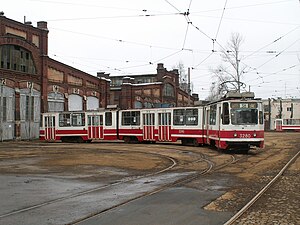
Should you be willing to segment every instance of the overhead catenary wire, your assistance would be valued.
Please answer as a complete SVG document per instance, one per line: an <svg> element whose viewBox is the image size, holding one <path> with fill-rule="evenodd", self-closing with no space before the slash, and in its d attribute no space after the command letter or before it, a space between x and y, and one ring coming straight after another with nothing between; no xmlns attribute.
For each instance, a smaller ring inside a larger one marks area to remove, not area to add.
<svg viewBox="0 0 300 225"><path fill-rule="evenodd" d="M295 41L290 45L283 50L281 51L273 57L262 64L255 68L256 70L264 66L268 63L276 58L280 55L286 50L288 49L295 44L300 40L300 38Z"/></svg>
<svg viewBox="0 0 300 225"><path fill-rule="evenodd" d="M190 47L188 42L190 39L188 35L192 32L191 25L199 31L202 35L206 36L209 40L213 42L213 37L209 34L209 30L206 30L205 27L201 26L197 26L190 21L186 21L188 22L186 29L181 33L185 32L184 34L184 38L183 43L178 44L173 46L168 47L168 43L165 47L163 43L161 46L156 46L151 43L147 44L146 43L142 43L127 41L122 38L119 39L117 38L106 39L109 40L114 41L120 43L128 44L128 45L132 44L143 47L143 46L152 49L157 47L162 49L171 50L169 54L165 54L166 56L162 58L162 60L170 58L173 56L179 55L187 47L188 48L194 53L197 52L194 46ZM151 65L150 62L153 63L157 61L155 58L160 58L160 57L154 53L155 57L154 60L151 56L151 59L138 61L138 60L117 60L115 61L119 61L124 64L120 66L116 65L120 69L125 68L134 68ZM219 22L214 33L215 34L214 39L215 39L219 38L221 34L222 28L224 24L222 23L225 18L224 10L226 7L226 15L228 9L233 9L236 7L228 7L226 6L227 2L226 0L225 8L224 6L222 10L222 14L221 19L219 16ZM212 62L212 60L208 60L213 54L214 53L210 50L201 51L201 54L205 54L205 56L200 55L204 60L200 60L200 64L194 63L191 65L196 65L191 69L193 69L197 70L204 62L208 62L207 65ZM175 16L183 14L174 2L175 1L168 0L170 1L166 1L175 11L176 9L175 13L171 13L168 15L175 15ZM253 56L256 56L257 54L261 54L261 50L255 51L249 51L247 52L251 54L245 57L251 58L249 57ZM254 3L253 5L241 6L237 6L236 8L240 7L241 8L251 7L255 6ZM270 2L268 3L256 4L257 6L260 5L269 5L272 3ZM188 11L186 11L190 13L190 11L192 0L189 3ZM278 1L273 4L277 3L292 2L290 1ZM282 52L280 52L280 54L276 57L278 57L288 52L286 51ZM192 16L195 16L195 12L191 11L193 15L192 14L190 18L194 19ZM222 40L219 40L217 44L222 43ZM199 62L199 58L196 58L196 62ZM118 14L114 18L118 19ZM213 51L217 52L214 48L213 46ZM279 52L275 53L273 53L277 55ZM199 40L200 43L203 40ZM128 67L126 67L126 63L127 63ZM131 65L135 63L137 64L135 65ZM123 17L119 17L121 20L122 18ZM139 18L140 16L136 17ZM138 21L138 19L135 20ZM158 44L160 44L159 41ZM103 19L105 18L104 16ZM195 22L197 21L192 21Z"/></svg>
<svg viewBox="0 0 300 225"><path fill-rule="evenodd" d="M227 3L228 0L225 0L225 3L222 13L219 24L217 30L215 37L215 40L217 40L217 39L221 25L222 21L225 11Z"/></svg>
<svg viewBox="0 0 300 225"><path fill-rule="evenodd" d="M260 6L267 5L271 5L283 3L289 2L293 2L295 0L280 0L282 1L278 1L274 2L275 1L264 3L260 3L248 5L237 6L227 7L227 10L239 9L243 8L247 8ZM224 8L220 8L218 9L204 10L202 11L194 12L194 14L200 13L207 12L222 11L223 9Z"/></svg>
<svg viewBox="0 0 300 225"><path fill-rule="evenodd" d="M181 12L177 7L172 4L167 0L164 1L167 2L170 6L176 10L176 11Z"/></svg>

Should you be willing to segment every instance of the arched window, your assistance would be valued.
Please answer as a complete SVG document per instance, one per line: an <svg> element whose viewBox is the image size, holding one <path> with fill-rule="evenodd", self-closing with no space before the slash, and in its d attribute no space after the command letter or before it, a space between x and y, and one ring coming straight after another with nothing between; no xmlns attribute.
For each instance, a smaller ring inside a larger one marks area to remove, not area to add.
<svg viewBox="0 0 300 225"><path fill-rule="evenodd" d="M171 97L175 97L174 88L171 84L168 83L164 85L163 91L163 95L166 96Z"/></svg>
<svg viewBox="0 0 300 225"><path fill-rule="evenodd" d="M82 111L83 109L83 100L82 96L74 94L70 94L68 98L68 103L69 111Z"/></svg>
<svg viewBox="0 0 300 225"><path fill-rule="evenodd" d="M99 99L93 96L88 96L87 99L87 110L97 110L99 107Z"/></svg>
<svg viewBox="0 0 300 225"><path fill-rule="evenodd" d="M31 52L26 49L21 47L17 45L3 45L1 46L0 47L0 59L1 65L0 63L0 68L18 71L27 73L32 74L36 74L36 69Z"/></svg>
<svg viewBox="0 0 300 225"><path fill-rule="evenodd" d="M148 102L145 102L144 105L145 108L153 108L153 107L152 103Z"/></svg>
<svg viewBox="0 0 300 225"><path fill-rule="evenodd" d="M143 108L143 106L142 102L138 101L135 101L135 107L136 109Z"/></svg>
<svg viewBox="0 0 300 225"><path fill-rule="evenodd" d="M49 112L53 112L64 111L64 95L61 93L52 92L48 93L48 110Z"/></svg>

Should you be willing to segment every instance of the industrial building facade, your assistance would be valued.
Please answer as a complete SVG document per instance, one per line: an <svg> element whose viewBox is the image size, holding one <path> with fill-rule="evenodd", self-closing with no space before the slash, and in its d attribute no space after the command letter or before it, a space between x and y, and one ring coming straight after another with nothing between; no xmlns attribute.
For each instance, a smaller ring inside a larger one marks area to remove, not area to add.
<svg viewBox="0 0 300 225"><path fill-rule="evenodd" d="M2 15L0 18L0 122L0 141L15 139L29 139L38 138L39 134L40 120L41 112L61 111L92 110L107 106L109 99L109 80L102 78L101 79L54 60L48 57L48 34L47 23L42 21L37 23L37 27L33 27L30 23L22 23L9 19Z"/></svg>
<svg viewBox="0 0 300 225"><path fill-rule="evenodd" d="M191 96L185 91L179 88L179 77L178 70L175 69L171 71L167 70L161 62L157 66L157 73L155 74L132 75L116 76L105 76L111 80L110 97L110 103L118 105L121 109L136 108L162 108L180 106L192 106L197 99L198 101L198 95L194 94Z"/></svg>
<svg viewBox="0 0 300 225"><path fill-rule="evenodd" d="M264 109L265 129L266 130L275 130L276 128L275 123L276 119L282 119L284 125L295 125L299 126L300 124L300 99L285 99L277 98L279 99L269 98L271 99L263 100Z"/></svg>
<svg viewBox="0 0 300 225"><path fill-rule="evenodd" d="M39 137L39 132L41 113L46 112L90 110L94 110L114 104L122 109L133 108L142 108L163 107L192 105L197 96L191 96L179 87L179 75L177 70L167 71L162 64L157 64L157 74L114 77L104 73L98 73L96 77L50 58L48 54L48 33L47 22L39 21L36 28L27 22L21 23L0 15L0 129L0 141L18 139L34 139Z"/></svg>

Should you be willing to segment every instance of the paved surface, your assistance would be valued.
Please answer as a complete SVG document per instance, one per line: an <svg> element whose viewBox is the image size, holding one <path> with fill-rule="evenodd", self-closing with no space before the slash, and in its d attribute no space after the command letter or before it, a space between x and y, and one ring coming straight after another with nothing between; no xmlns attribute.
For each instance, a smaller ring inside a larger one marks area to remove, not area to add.
<svg viewBox="0 0 300 225"><path fill-rule="evenodd" d="M208 212L202 209L203 207L222 193L221 191L217 191L197 190L189 188L184 188L173 188L159 193L130 203L102 215L98 217L98 216L78 224L83 225L150 225L159 224L168 225L180 224L185 225L201 225L220 224L230 217L231 213L225 212L221 213L217 212Z"/></svg>

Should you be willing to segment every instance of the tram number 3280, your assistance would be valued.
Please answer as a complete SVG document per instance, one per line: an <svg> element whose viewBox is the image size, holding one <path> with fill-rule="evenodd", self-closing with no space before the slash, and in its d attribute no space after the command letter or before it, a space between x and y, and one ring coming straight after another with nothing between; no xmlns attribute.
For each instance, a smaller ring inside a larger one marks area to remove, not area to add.
<svg viewBox="0 0 300 225"><path fill-rule="evenodd" d="M240 134L239 137L242 138L251 138L251 134Z"/></svg>

